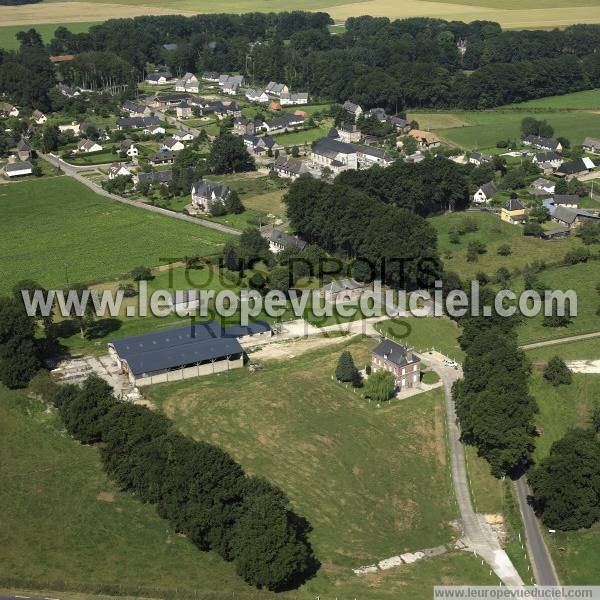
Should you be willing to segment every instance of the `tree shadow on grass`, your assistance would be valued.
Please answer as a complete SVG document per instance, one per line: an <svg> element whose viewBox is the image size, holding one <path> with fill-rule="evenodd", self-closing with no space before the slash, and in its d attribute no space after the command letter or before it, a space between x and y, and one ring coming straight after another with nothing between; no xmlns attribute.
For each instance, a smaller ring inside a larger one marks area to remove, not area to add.
<svg viewBox="0 0 600 600"><path fill-rule="evenodd" d="M94 321L86 330L86 338L90 340L102 338L120 329L122 325L122 320L115 318L105 318Z"/></svg>

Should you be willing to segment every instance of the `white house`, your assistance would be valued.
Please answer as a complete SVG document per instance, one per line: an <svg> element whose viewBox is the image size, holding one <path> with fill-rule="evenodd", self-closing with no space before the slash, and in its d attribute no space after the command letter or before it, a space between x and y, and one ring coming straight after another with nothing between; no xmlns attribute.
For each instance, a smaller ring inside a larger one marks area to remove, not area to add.
<svg viewBox="0 0 600 600"><path fill-rule="evenodd" d="M165 128L161 125L150 125L145 127L143 131L145 134L152 135L164 135L166 132Z"/></svg>
<svg viewBox="0 0 600 600"><path fill-rule="evenodd" d="M47 118L45 114L38 110L34 110L32 114L32 118L36 124L41 125L41 124L45 124L47 122Z"/></svg>
<svg viewBox="0 0 600 600"><path fill-rule="evenodd" d="M180 142L188 141L192 141L194 138L193 134L189 132L179 131L175 131L172 135L171 137L175 140L182 141Z"/></svg>
<svg viewBox="0 0 600 600"><path fill-rule="evenodd" d="M354 118L355 122L363 113L362 107L348 100L343 105L343 109Z"/></svg>
<svg viewBox="0 0 600 600"><path fill-rule="evenodd" d="M86 139L82 139L77 145L76 152L87 153L102 151L103 147L95 141Z"/></svg>
<svg viewBox="0 0 600 600"><path fill-rule="evenodd" d="M586 137L582 145L583 149L589 152L594 153L600 153L600 140L589 137Z"/></svg>
<svg viewBox="0 0 600 600"><path fill-rule="evenodd" d="M394 162L394 158L383 149L374 147L359 145L355 145L358 161L361 167L368 168L376 164L385 167L389 166Z"/></svg>
<svg viewBox="0 0 600 600"><path fill-rule="evenodd" d="M280 103L283 107L283 105L300 105L308 103L308 93L282 93L280 96Z"/></svg>
<svg viewBox="0 0 600 600"><path fill-rule="evenodd" d="M289 93L289 89L286 84L278 83L271 80L266 87L266 93L270 95L280 96L285 93Z"/></svg>
<svg viewBox="0 0 600 600"><path fill-rule="evenodd" d="M176 114L178 118L183 119L191 118L193 114L192 107L185 102L182 102L175 107Z"/></svg>
<svg viewBox="0 0 600 600"><path fill-rule="evenodd" d="M128 157L133 158L138 157L139 153L138 149L133 140L127 139L121 143L120 150L121 152L125 153Z"/></svg>
<svg viewBox="0 0 600 600"><path fill-rule="evenodd" d="M295 247L301 250L306 246L306 242L295 236L289 234L270 225L265 225L260 230L261 236L269 242L269 249L272 253L277 254L287 248Z"/></svg>
<svg viewBox="0 0 600 600"><path fill-rule="evenodd" d="M497 191L497 187L493 181L487 183L480 186L473 196L473 202L477 204L482 204L487 202L491 200Z"/></svg>
<svg viewBox="0 0 600 600"><path fill-rule="evenodd" d="M193 74L188 72L179 80L175 84L175 91L183 92L198 93L199 91L199 81L197 77Z"/></svg>
<svg viewBox="0 0 600 600"><path fill-rule="evenodd" d="M115 163L110 166L107 173L109 180L112 180L119 176L132 176L132 172L125 166L118 163Z"/></svg>
<svg viewBox="0 0 600 600"><path fill-rule="evenodd" d="M256 103L266 103L269 101L269 97L264 91L260 90L252 89L247 89L245 95L248 101Z"/></svg>
<svg viewBox="0 0 600 600"><path fill-rule="evenodd" d="M2 106L2 115L6 117L15 117L19 116L19 109L15 106L9 103L3 103Z"/></svg>
<svg viewBox="0 0 600 600"><path fill-rule="evenodd" d="M182 142L171 137L167 137L169 138L165 138L161 147L161 151L165 151L176 152L183 150L186 146Z"/></svg>
<svg viewBox="0 0 600 600"><path fill-rule="evenodd" d="M147 76L145 82L151 85L163 85L167 84L170 77L170 73L166 73L152 73Z"/></svg>

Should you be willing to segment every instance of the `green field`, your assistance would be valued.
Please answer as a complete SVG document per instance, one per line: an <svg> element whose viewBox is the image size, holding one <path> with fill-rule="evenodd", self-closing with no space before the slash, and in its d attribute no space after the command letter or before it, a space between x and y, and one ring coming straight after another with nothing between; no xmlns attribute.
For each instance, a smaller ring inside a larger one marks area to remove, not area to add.
<svg viewBox="0 0 600 600"><path fill-rule="evenodd" d="M600 109L600 90L597 89L593 90L588 90L557 96L546 97L517 104L509 105L505 108L532 109L570 109L593 110Z"/></svg>
<svg viewBox="0 0 600 600"><path fill-rule="evenodd" d="M312 522L311 540L322 565L318 575L297 591L276 595L284 599L301 600L344 598L430 600L432 584L497 584L496 578L472 554L456 552L365 578L355 577L350 568L376 559L449 541L454 535L448 523L456 514L446 459L443 399L440 390L377 409L330 378L339 351L344 346L304 355L289 361L264 363L261 371L251 374L246 369L172 385L155 386L150 397L188 434L225 447L251 473L262 474L285 489L295 509ZM233 567L211 553L201 553L156 516L153 509L118 491L102 473L96 449L80 445L64 434L55 416L22 392L9 392L0 387L0 453L3 458L3 484L0 495L4 518L0 522L0 585L11 589L76 590L80 592L102 592L112 583L119 593L161 598L176 591L199 598L257 600L277 596L249 588L234 574ZM349 344L357 362L364 362L374 342L369 340ZM288 384L282 394L280 383L284 373Z"/></svg>
<svg viewBox="0 0 600 600"><path fill-rule="evenodd" d="M527 350L527 355L533 363L540 362L546 362L551 358L556 355L560 356L563 360L583 360L596 359L600 357L600 337L590 339Z"/></svg>
<svg viewBox="0 0 600 600"><path fill-rule="evenodd" d="M482 271L492 277L500 267L505 267L512 271L536 260L554 262L562 258L567 251L582 245L581 241L575 236L549 242L541 239L523 235L520 227L501 221L499 217L485 212L471 212L467 213L454 213L433 217L428 219L438 232L438 245L446 270L455 272L462 278L471 278L477 273ZM476 222L479 230L461 236L459 244L451 244L448 231L464 222L467 218ZM486 244L487 252L479 256L476 262L469 263L466 259L468 243L474 240L479 240ZM513 252L508 256L502 256L497 253L498 248L507 243Z"/></svg>
<svg viewBox="0 0 600 600"><path fill-rule="evenodd" d="M595 260L588 263L548 270L540 274L539 279L545 289L556 290L574 290L577 295L577 316L573 316L570 323L565 327L558 328L544 327L542 323L543 315L525 319L523 323L519 328L519 340L521 344L526 344L544 340L600 331L600 315L595 313L600 305L600 297L595 288L599 279L599 263ZM521 286L517 283L516 288L520 290Z"/></svg>
<svg viewBox="0 0 600 600"><path fill-rule="evenodd" d="M68 282L87 282L117 277L137 265L154 266L176 260L187 254L209 254L218 251L227 236L219 232L120 204L97 195L71 178L61 177L12 183L0 186L0 207L3 217L3 234L0 244L0 251L5 276L0 284L0 291L5 292L20 279L32 278L45 286L64 286Z"/></svg>
<svg viewBox="0 0 600 600"><path fill-rule="evenodd" d="M463 111L410 113L410 117L418 121L421 128L431 129L450 144L469 149L494 149L498 140L521 140L520 126L522 119L530 114L526 111L518 110L496 109L483 111ZM584 111L548 111L535 111L531 113L536 119L545 119L555 128L555 135L567 137L575 145L582 143L585 137L600 137L600 114ZM564 100L566 104L576 100ZM558 102L558 98L549 102Z"/></svg>
<svg viewBox="0 0 600 600"><path fill-rule="evenodd" d="M73 33L87 32L90 27L99 22L78 22L70 23L45 23L33 25L26 25L4 26L0 27L0 48L8 50L18 49L19 43L15 36L19 32L34 27L41 36L45 43L49 43L54 36L54 32L58 26L64 26Z"/></svg>

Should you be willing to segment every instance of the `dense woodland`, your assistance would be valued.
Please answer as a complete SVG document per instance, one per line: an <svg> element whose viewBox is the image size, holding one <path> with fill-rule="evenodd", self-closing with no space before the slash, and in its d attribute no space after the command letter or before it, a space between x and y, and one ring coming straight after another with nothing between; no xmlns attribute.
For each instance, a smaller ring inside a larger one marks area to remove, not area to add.
<svg viewBox="0 0 600 600"><path fill-rule="evenodd" d="M131 83L141 79L151 65L165 64L176 73L213 71L242 73L257 86L272 80L284 81L294 89L308 90L315 99L342 102L350 98L366 107L382 106L396 112L413 107L484 109L543 96L567 93L600 86L600 25L575 25L559 31L502 31L498 23L475 21L470 24L423 18L390 21L387 17L361 17L347 19L345 33L333 36L327 29L332 20L326 13L250 13L242 15L152 16L110 20L90 28L90 32L73 34L64 27L59 27L47 48L33 35L21 37L21 51L0 54L0 86L15 102L43 104L54 81L53 67L42 66L39 57L50 54L77 54L76 60L58 67L65 82L81 85L102 86ZM170 52L162 48L164 43L175 43L179 46ZM463 57L459 43L465 50Z"/></svg>

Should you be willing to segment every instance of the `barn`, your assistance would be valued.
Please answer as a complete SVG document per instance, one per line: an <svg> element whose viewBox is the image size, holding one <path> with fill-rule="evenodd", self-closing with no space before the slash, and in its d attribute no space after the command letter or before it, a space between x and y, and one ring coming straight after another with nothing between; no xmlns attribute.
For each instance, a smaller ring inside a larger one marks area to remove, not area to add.
<svg viewBox="0 0 600 600"><path fill-rule="evenodd" d="M128 376L132 384L140 386L180 380L203 375L226 371L244 366L245 355L239 340L251 340L271 335L271 329L267 322L258 321L245 326L236 325L224 326L217 322L210 322L193 324L178 328L129 337L108 342L109 352L122 372Z"/></svg>

